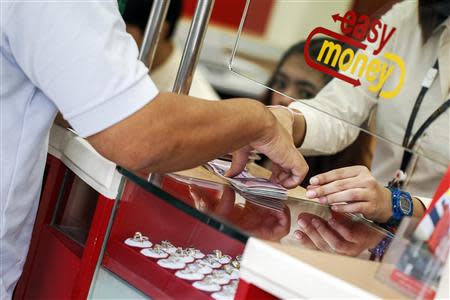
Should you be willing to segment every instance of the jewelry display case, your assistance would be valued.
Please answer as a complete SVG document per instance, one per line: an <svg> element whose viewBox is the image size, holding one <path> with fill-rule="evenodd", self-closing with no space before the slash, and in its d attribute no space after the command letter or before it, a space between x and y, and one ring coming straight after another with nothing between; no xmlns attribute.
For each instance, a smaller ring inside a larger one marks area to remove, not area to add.
<svg viewBox="0 0 450 300"><path fill-rule="evenodd" d="M239 274L238 267L247 241L251 237L287 245L294 248L303 248L295 237L298 215L310 220L319 219L326 222L333 218L355 232L355 246L348 254L362 260L375 259L367 249L375 247L381 240L392 237L390 233L359 216L332 212L327 205L301 199L304 190L300 188L291 191L287 200L272 199L241 194L202 166L194 169L174 174L153 174L149 180L123 169L119 170L126 180L121 194L115 205L115 210L110 223L110 229L90 292L91 299L105 297L109 277L118 283L117 297L139 294L143 297L162 299L176 299L180 298L199 299L221 298L212 292L197 289L198 283L203 276L196 277L196 270L182 279L177 271L185 269L185 265L177 265L178 261L167 262L168 253L176 257L177 246L181 257L194 255L181 253L189 248L194 248L205 254L211 254L216 261L220 261L220 257L230 256L222 265L235 264L235 275ZM230 290L229 286L237 283L229 278L211 290L222 292ZM248 169L260 176L267 175L267 170L251 164ZM223 266L217 265L212 269L225 270ZM167 248L169 243L174 246L172 250ZM186 265L193 265L190 259ZM213 276L212 280L219 280ZM154 254L160 252L161 256Z"/></svg>

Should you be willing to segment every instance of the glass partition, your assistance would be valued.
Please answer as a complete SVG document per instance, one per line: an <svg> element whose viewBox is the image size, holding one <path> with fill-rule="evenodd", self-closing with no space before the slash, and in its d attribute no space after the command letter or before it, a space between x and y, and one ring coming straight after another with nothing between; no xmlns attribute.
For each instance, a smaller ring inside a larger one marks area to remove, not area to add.
<svg viewBox="0 0 450 300"><path fill-rule="evenodd" d="M288 105L304 113L309 129L305 154L320 155L338 152L349 145L365 132L377 138L375 158L380 154L393 156L398 163L391 171L391 177L399 167L405 151L429 159L429 168L445 169L450 162L449 137L450 120L449 103L448 49L445 51L444 31L448 29L449 1L273 1L270 22L259 42L271 49L278 47L278 55L265 56L264 46L257 50L247 47L262 2L247 0L230 63L230 69L236 74L266 88L260 100L267 104ZM412 163L406 163L408 169L412 168ZM256 68L247 68L250 64Z"/></svg>
<svg viewBox="0 0 450 300"><path fill-rule="evenodd" d="M156 195L161 201L166 203L194 219L211 227L234 240L245 243L249 237L289 244L296 247L306 247L320 250L312 244L299 242L298 235L299 225L298 221L302 219L312 229L317 222L323 225L330 234L339 237L340 233L334 230L331 224L331 219L343 228L354 235L353 247L349 247L344 251L336 250L339 254L369 259L370 255L369 249L375 247L382 239L392 237L391 233L358 215L334 212L329 206L295 196L289 196L286 200L244 193L232 188L228 184L217 182L218 178L202 167L198 167L192 174L153 174L148 182L143 178L125 170L121 171L127 178L137 186L124 193L124 198L133 200L126 200L131 210L131 203L144 200L146 193ZM158 215L156 200L149 200L148 205L152 206L152 212L147 212L148 217ZM166 209L159 212L162 218L170 214L167 204ZM149 236L159 236L160 232L149 233ZM168 228L178 221L171 220ZM206 177L198 175L203 172L207 173ZM220 242L210 240L211 245ZM146 223L150 224L155 221L148 220ZM199 228L193 227L194 232Z"/></svg>

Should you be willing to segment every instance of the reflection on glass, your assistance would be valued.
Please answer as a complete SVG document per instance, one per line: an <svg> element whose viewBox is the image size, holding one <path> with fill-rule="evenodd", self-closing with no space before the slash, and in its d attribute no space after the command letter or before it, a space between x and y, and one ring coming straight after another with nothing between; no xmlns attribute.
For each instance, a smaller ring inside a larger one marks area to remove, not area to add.
<svg viewBox="0 0 450 300"><path fill-rule="evenodd" d="M332 212L328 206L315 202L289 197L286 201L270 198L238 193L227 185L173 174L168 175L153 175L151 182L180 200L171 199L166 201L180 201L211 217L245 235L292 245L298 247L305 247L368 259L371 255L367 250L375 247L382 239L392 234L378 227L371 222L355 215ZM303 228L298 224L304 224Z"/></svg>
<svg viewBox="0 0 450 300"><path fill-rule="evenodd" d="M93 217L96 207L99 193L91 187L69 170L66 172L66 179L63 186L55 213L53 224L56 228L65 233L80 245L84 245L87 239Z"/></svg>

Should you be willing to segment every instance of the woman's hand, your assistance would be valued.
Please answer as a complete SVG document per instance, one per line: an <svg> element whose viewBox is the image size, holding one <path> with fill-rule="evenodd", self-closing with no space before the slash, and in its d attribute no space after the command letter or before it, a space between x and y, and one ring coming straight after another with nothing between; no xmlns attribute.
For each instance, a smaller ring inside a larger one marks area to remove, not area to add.
<svg viewBox="0 0 450 300"><path fill-rule="evenodd" d="M315 176L310 179L310 184L307 188L306 196L309 198L318 198L321 203L326 204L330 204L332 210L337 212L358 213L363 214L365 218L384 223L392 216L391 191L378 183L367 168L363 166L353 166L334 170L321 174Z"/></svg>
<svg viewBox="0 0 450 300"><path fill-rule="evenodd" d="M214 196L193 185L189 185L189 192L196 208L203 212L210 213L227 220L239 228L256 237L262 239L274 241L278 241L289 233L291 222L289 209L285 204L281 210L272 209L261 205L255 204L250 201L246 200L244 205L241 203L236 203L235 191L227 186L223 186L223 191L221 195Z"/></svg>
<svg viewBox="0 0 450 300"><path fill-rule="evenodd" d="M344 215L335 214L327 221L315 215L307 213L301 213L298 217L299 230L295 231L295 236L303 246L312 249L318 249L323 251L353 256L357 256L362 252L377 245L384 236L381 232L377 231L360 221L354 221Z"/></svg>

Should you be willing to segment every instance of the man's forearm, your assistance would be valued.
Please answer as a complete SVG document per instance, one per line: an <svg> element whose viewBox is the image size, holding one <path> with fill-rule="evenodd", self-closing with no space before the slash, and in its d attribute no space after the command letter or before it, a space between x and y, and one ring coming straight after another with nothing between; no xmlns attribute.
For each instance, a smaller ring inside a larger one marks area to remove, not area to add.
<svg viewBox="0 0 450 300"><path fill-rule="evenodd" d="M230 100L217 102L205 101L186 96L167 93L161 93L149 104L125 120L89 138L93 146L104 156L128 168L135 170L151 172L166 172L189 168L228 152L233 151L263 136L276 122L275 118L263 105L256 101L246 100Z"/></svg>
<svg viewBox="0 0 450 300"><path fill-rule="evenodd" d="M301 147L302 144L304 140L304 138L306 134L306 127L307 127L305 119L302 114L295 110L296 114L294 116L293 135L293 139L294 143L297 148Z"/></svg>

